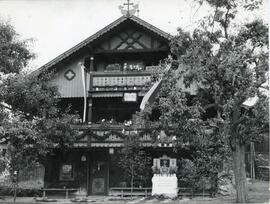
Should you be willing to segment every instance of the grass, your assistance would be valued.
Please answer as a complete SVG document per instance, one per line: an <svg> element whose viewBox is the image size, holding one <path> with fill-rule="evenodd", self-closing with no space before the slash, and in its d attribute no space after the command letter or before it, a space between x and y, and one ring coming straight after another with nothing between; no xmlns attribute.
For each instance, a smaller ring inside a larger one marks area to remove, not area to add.
<svg viewBox="0 0 270 204"><path fill-rule="evenodd" d="M138 203L156 203L177 204L226 204L231 204L235 203L235 199L236 200L234 196L218 196L214 198L206 197L195 197L191 199L185 198L179 200L171 201L167 200L161 201L153 200L153 202L150 201L152 200L147 200L139 202ZM254 182L249 184L249 202L252 203L270 203L270 199L269 182L265 181L256 181Z"/></svg>

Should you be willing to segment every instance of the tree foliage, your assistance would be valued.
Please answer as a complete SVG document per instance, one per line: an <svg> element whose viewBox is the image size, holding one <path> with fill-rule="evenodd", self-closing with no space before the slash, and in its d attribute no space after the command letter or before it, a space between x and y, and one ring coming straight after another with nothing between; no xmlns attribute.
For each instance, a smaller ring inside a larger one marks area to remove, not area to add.
<svg viewBox="0 0 270 204"><path fill-rule="evenodd" d="M261 135L268 131L268 99L263 92L268 89L267 85L268 59L268 29L262 20L257 19L241 26L232 33L230 27L240 6L253 11L260 3L260 1L237 2L229 0L219 1L206 0L199 3L206 2L214 8L214 14L207 17L208 21L203 21L202 26L196 29L191 33L178 29L178 35L172 40L171 50L174 55L179 66L178 70L172 70L164 76L162 86L156 101L141 114L145 124L151 123L153 112L159 112L158 118L154 123L158 123L157 127L162 129L173 130L177 138L175 142L178 147L188 143L198 150L193 159L196 163L200 163L200 170L216 169L215 174L217 173L217 166L224 158L221 153L227 153L229 147L232 154L234 170L236 180L237 202L248 202L245 168L245 147L251 141L259 140ZM197 92L195 96L185 93L181 81L188 87L197 86ZM217 150L215 155L211 150L212 146ZM250 105L245 105L249 101L256 101ZM211 171L207 173L214 175Z"/></svg>
<svg viewBox="0 0 270 204"><path fill-rule="evenodd" d="M124 140L124 146L121 150L119 160L119 164L128 178L130 179L130 185L133 189L134 185L134 181L138 180L142 181L146 181L144 180L149 177L148 173L151 166L151 159L143 149L141 145L140 139L138 135L138 134L133 133L135 134L128 135Z"/></svg>
<svg viewBox="0 0 270 204"><path fill-rule="evenodd" d="M18 73L28 64L29 60L33 58L34 54L29 50L29 44L32 40L31 39L27 40L20 40L19 36L16 32L14 28L10 23L3 20L0 20L0 57L1 55L0 62L0 72L2 72L6 74L11 73Z"/></svg>
<svg viewBox="0 0 270 204"><path fill-rule="evenodd" d="M5 162L11 173L27 168L30 168L39 162L43 163L46 162L46 154L56 148L63 148L71 144L74 140L77 132L72 127L72 123L75 116L67 114L66 112L61 112L57 105L59 100L59 94L57 88L50 83L51 74L45 73L40 76L36 76L31 74L22 72L22 69L34 55L30 51L27 46L27 41L18 41L16 32L10 24L1 22L0 25L0 35L4 38L0 38L3 42L0 53L1 63L1 71L8 75L2 75L0 87L0 98L1 104L0 125L1 129L0 134L0 142L6 144L8 149Z"/></svg>

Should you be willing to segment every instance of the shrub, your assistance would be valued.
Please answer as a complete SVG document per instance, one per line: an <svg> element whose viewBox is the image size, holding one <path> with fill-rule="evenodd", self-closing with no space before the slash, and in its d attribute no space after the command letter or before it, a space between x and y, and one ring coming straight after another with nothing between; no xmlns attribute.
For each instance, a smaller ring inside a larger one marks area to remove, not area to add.
<svg viewBox="0 0 270 204"><path fill-rule="evenodd" d="M42 194L42 192L37 189L29 189L17 188L17 196L22 197L32 197L41 196ZM0 186L0 195L9 196L13 196L14 194L14 188L5 186Z"/></svg>

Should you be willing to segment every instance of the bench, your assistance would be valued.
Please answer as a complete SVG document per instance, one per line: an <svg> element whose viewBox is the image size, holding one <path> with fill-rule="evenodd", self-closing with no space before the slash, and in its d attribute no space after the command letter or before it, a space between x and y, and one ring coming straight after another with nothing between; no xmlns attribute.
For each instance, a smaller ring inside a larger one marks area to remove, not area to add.
<svg viewBox="0 0 270 204"><path fill-rule="evenodd" d="M43 188L39 190L43 192L43 198L46 197L46 192L50 191L53 192L59 192L64 191L65 193L65 198L68 199L69 193L71 191L78 191L78 189L74 188Z"/></svg>
<svg viewBox="0 0 270 204"><path fill-rule="evenodd" d="M111 196L121 196L121 197L134 195L139 196L143 196L147 197L147 196L151 195L152 189L153 188L133 188L133 189L130 187L112 187L111 189L110 187L109 194Z"/></svg>
<svg viewBox="0 0 270 204"><path fill-rule="evenodd" d="M191 188L182 187L178 187L178 195L185 196L189 196L193 197L194 195L193 189Z"/></svg>

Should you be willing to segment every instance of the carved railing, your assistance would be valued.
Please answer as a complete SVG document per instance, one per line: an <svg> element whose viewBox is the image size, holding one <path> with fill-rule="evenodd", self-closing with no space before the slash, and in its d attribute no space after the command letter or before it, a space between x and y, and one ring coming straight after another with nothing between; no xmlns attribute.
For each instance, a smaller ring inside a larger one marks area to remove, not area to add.
<svg viewBox="0 0 270 204"><path fill-rule="evenodd" d="M100 124L76 125L73 127L79 131L78 139L75 145L84 147L88 146L99 147L118 147L123 146L123 142L125 137L129 135L138 135L141 141L143 146L168 147L168 148L173 147L173 141L175 140L175 136L173 132L167 132L166 136L164 131L151 130L143 128L136 128L132 125L118 124L102 123Z"/></svg>
<svg viewBox="0 0 270 204"><path fill-rule="evenodd" d="M77 141L75 142L75 146L80 147L92 146L95 147L118 147L123 146L123 142L125 137L129 135L136 134L138 134L140 139L142 142L144 146L151 146L153 145L150 133L145 131L144 129L135 129L134 127L123 125L125 124L89 124L87 125L73 125L75 126L73 127L79 131L79 135Z"/></svg>
<svg viewBox="0 0 270 204"><path fill-rule="evenodd" d="M104 91L108 90L110 91L129 90L141 90L145 88L146 83L150 82L151 78L151 73L149 72L135 72L129 73L131 72L117 72L113 73L99 72L93 72L91 75L90 84L91 82L91 91Z"/></svg>

